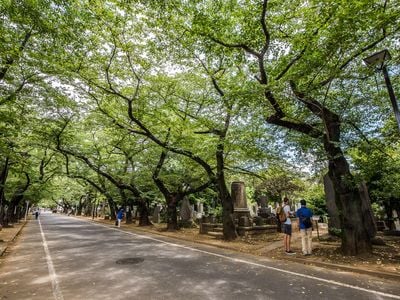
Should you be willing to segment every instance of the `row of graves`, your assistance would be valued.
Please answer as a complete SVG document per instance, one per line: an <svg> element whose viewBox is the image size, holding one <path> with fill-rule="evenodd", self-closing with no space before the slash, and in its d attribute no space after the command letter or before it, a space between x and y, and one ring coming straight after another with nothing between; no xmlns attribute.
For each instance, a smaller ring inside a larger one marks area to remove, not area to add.
<svg viewBox="0 0 400 300"><path fill-rule="evenodd" d="M266 197L261 196L258 202L248 207L247 202L244 182L237 181L231 183L231 196L233 200L234 210L233 216L237 232L240 236L245 236L280 231L280 223L276 216L276 207L281 203L275 203L275 207L268 205ZM179 214L180 219L179 223L181 227L199 227L200 233L205 234L216 232L222 232L222 220L214 215L209 209L205 213L203 203L199 202L192 206L188 199L184 198L181 203ZM318 234L318 225L322 228L341 228L338 210L335 201L336 196L333 185L328 176L324 176L324 186L327 208L329 217L314 216L313 222ZM359 188L361 193L363 214L370 216L369 220L375 224L370 228L376 228L377 231L382 231L386 235L400 235L400 223L396 211L393 211L394 225L389 228L385 221L376 219L371 210L369 194L366 186L363 182ZM162 222L162 216L165 210L161 204L157 204L154 210L152 221L156 223ZM292 218L292 230L298 230L298 218ZM298 203L293 209L296 210L300 207Z"/></svg>
<svg viewBox="0 0 400 300"><path fill-rule="evenodd" d="M233 200L234 208L234 220L236 227L239 236L245 236L257 234L263 234L277 231L277 219L275 213L275 209L271 206L267 206L267 201L266 197L260 197L260 206L257 204L253 204L248 208L245 190L245 186L244 182L233 182L231 185L231 196ZM222 224L220 218L216 217L212 212L205 212L203 203L199 202L192 206L188 199L184 198L181 203L179 211L179 222L182 227L198 227L201 234L211 234L217 232L222 232ZM153 223L159 223L163 221L162 215L165 210L161 204L157 204L154 209L152 219Z"/></svg>
<svg viewBox="0 0 400 300"><path fill-rule="evenodd" d="M255 203L248 207L244 182L239 181L231 183L231 196L233 200L234 208L234 212L233 216L237 232L240 236L245 236L280 231L280 223L276 216L276 207L281 203L275 203L275 207L267 204L267 198L262 196L259 199L259 204ZM222 224L220 218L216 217L209 209L206 213L202 202L198 202L194 205L190 204L188 199L184 198L181 203L179 213L180 218L179 222L182 227L199 227L200 234L206 234L218 232L222 232ZM338 211L335 202L336 195L331 181L327 175L324 179L324 187L327 207L329 218L324 216L314 216L313 221L313 225L317 232L319 227L324 229L333 228L340 228L340 221ZM395 218L395 230L390 230L383 220L377 220L372 214L370 208L370 201L366 185L364 183L359 186L363 205L363 213L371 216L372 228L378 231L382 231L386 235L400 235L400 223L396 211L392 212ZM162 215L165 210L160 203L154 209L152 220L155 224L162 222ZM293 231L298 229L298 218L291 218ZM299 204L293 207L295 211L299 208Z"/></svg>

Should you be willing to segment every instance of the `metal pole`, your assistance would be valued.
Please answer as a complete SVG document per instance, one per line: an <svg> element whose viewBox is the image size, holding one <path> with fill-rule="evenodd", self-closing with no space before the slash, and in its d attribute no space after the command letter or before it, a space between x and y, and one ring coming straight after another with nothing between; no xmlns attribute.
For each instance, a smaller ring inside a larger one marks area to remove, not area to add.
<svg viewBox="0 0 400 300"><path fill-rule="evenodd" d="M398 107L397 102L391 83L387 69L385 65L383 65L382 70L387 88L392 105L393 109L396 119L399 131L400 131L400 113Z"/></svg>
<svg viewBox="0 0 400 300"><path fill-rule="evenodd" d="M316 224L317 234L318 240L320 240L319 233L318 220L316 220Z"/></svg>

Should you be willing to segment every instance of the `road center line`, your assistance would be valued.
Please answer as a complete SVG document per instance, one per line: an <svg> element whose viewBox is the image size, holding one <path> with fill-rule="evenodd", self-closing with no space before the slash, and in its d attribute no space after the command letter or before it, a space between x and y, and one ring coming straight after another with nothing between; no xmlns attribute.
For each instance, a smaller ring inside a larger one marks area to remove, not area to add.
<svg viewBox="0 0 400 300"><path fill-rule="evenodd" d="M56 300L63 300L63 296L61 291L59 287L59 285L55 271L48 247L39 217L38 221L41 233L43 244L44 249L46 257L47 264L49 272L50 279L51 279L53 295Z"/></svg>
<svg viewBox="0 0 400 300"><path fill-rule="evenodd" d="M253 262L242 259L234 258L220 254L215 253L186 246L164 241L159 239L139 234L126 231L120 229L97 223L93 221L86 221L81 219L77 219L85 222L89 222L95 225L104 227L113 230L138 237L155 241L169 245L189 250L206 254L222 258L236 262L247 264L284 273L314 280L330 284L357 290L394 299L400 299L400 296L386 293L374 290L351 285L332 280L324 279L309 275L299 273L265 265L258 263Z"/></svg>

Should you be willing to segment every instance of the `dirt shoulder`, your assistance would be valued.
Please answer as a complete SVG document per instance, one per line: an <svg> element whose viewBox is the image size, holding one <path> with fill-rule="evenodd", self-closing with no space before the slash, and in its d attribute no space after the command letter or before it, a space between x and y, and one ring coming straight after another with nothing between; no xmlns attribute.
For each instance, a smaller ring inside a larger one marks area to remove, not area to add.
<svg viewBox="0 0 400 300"><path fill-rule="evenodd" d="M197 243L209 245L250 254L274 259L289 260L322 267L345 270L354 272L367 274L389 279L400 280L400 237L378 236L387 244L380 246L373 246L373 254L360 257L345 256L341 255L339 250L340 244L340 240L330 239L324 229L319 230L320 239L318 239L316 230L313 231L313 255L304 257L301 252L301 240L299 232L294 232L292 238L292 249L297 253L288 257L283 250L283 234L279 233L274 233L248 237L240 237L234 241L225 241L218 235L199 234L199 228L183 228L178 231L166 231L166 224L155 224L152 226L140 227L136 224L127 224L123 223L120 228L124 230L146 232ZM109 225L113 225L114 221L97 218L94 221Z"/></svg>
<svg viewBox="0 0 400 300"><path fill-rule="evenodd" d="M0 257L6 252L8 248L14 241L18 234L19 234L26 223L26 221L21 221L21 222L13 224L8 227L3 227L0 231Z"/></svg>

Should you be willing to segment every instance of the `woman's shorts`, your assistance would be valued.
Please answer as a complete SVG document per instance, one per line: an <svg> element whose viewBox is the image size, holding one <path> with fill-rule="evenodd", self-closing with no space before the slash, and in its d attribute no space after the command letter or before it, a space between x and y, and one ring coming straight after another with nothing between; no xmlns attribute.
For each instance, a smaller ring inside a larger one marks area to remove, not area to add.
<svg viewBox="0 0 400 300"><path fill-rule="evenodd" d="M292 233L292 225L290 224L283 224L282 227L282 231L284 234L291 235Z"/></svg>

